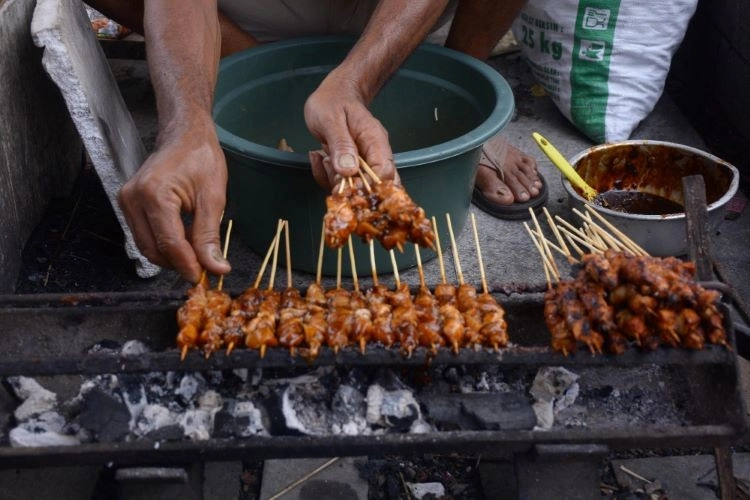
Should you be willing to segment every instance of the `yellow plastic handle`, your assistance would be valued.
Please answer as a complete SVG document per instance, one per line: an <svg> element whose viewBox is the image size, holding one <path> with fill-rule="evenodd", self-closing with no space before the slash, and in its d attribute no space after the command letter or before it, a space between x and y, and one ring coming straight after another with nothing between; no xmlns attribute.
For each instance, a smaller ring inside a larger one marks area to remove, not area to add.
<svg viewBox="0 0 750 500"><path fill-rule="evenodd" d="M565 176L572 184L582 190L587 199L591 200L598 195L597 191L587 184L580 176L570 164L552 144L540 134L535 131L532 135L540 148L551 161Z"/></svg>

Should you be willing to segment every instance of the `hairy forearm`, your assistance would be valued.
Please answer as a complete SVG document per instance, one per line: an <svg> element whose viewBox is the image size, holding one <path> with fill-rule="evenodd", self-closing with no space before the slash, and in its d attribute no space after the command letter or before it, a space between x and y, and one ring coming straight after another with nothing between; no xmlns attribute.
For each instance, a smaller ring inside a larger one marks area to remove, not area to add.
<svg viewBox="0 0 750 500"><path fill-rule="evenodd" d="M173 134L180 134L193 127L205 127L211 120L211 111L216 80L221 43L216 0L145 0L145 10L144 27L150 73L157 100L160 141Z"/></svg>
<svg viewBox="0 0 750 500"><path fill-rule="evenodd" d="M428 34L448 4L448 0L381 0L359 40L345 60L336 71L340 76L350 79L357 87L367 102L371 101L383 85Z"/></svg>

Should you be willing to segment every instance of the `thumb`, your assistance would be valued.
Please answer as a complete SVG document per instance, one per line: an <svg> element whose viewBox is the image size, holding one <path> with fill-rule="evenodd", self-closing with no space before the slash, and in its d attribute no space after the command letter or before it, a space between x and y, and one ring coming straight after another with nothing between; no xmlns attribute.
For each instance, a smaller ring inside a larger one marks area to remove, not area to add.
<svg viewBox="0 0 750 500"><path fill-rule="evenodd" d="M229 262L224 258L221 246L220 233L220 224L222 213L218 206L210 208L196 209L194 216L192 232L192 243L198 260L205 269L210 273L220 275L228 273L231 269Z"/></svg>

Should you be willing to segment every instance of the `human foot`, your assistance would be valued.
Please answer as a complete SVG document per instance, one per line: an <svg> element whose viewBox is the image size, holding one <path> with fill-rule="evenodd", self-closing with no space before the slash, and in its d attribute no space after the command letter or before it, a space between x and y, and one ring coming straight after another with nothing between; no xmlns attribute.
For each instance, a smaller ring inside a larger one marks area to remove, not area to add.
<svg viewBox="0 0 750 500"><path fill-rule="evenodd" d="M547 190L542 177L538 174L536 162L533 157L525 154L502 137L497 136L484 145L475 183L474 201L477 206L497 217L515 219L528 217L528 207L537 207L543 205L547 198Z"/></svg>

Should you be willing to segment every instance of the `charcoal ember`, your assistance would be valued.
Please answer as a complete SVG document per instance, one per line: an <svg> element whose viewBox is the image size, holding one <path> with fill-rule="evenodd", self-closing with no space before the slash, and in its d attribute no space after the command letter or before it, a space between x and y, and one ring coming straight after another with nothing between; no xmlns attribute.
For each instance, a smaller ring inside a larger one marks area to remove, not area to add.
<svg viewBox="0 0 750 500"><path fill-rule="evenodd" d="M421 420L421 413L419 405L411 391L406 389L388 390L378 384L373 384L368 388L367 399L366 421L372 425L377 425L390 428L395 431L401 432L410 430L414 423Z"/></svg>
<svg viewBox="0 0 750 500"><path fill-rule="evenodd" d="M282 395L281 408L287 428L307 435L325 435L331 432L331 420L332 416L329 407L332 397L329 389L321 380L313 379L308 382L292 383L285 388Z"/></svg>
<svg viewBox="0 0 750 500"><path fill-rule="evenodd" d="M543 367L537 372L529 392L534 399L533 409L537 418L537 427L542 430L548 430L554 425L555 415L573 404L578 396L580 388L577 382L579 376L562 367Z"/></svg>
<svg viewBox="0 0 750 500"><path fill-rule="evenodd" d="M369 433L369 427L365 416L367 407L364 395L354 387L347 385L340 385L333 397L332 408L333 433L337 434L354 435L366 434Z"/></svg>
<svg viewBox="0 0 750 500"><path fill-rule="evenodd" d="M461 411L474 421L478 429L485 430L506 430L533 429L537 421L531 404L527 398L519 394L511 393L478 393L461 395Z"/></svg>
<svg viewBox="0 0 750 500"><path fill-rule="evenodd" d="M178 424L179 416L171 411L166 407L158 404L147 404L137 418L134 427L134 433L138 436L146 436L154 438L157 434L159 439L169 439L163 436L165 433L169 435L176 429L179 434L177 437L182 437L182 431Z"/></svg>
<svg viewBox="0 0 750 500"><path fill-rule="evenodd" d="M92 345L84 350L87 354L114 354L120 352L122 345L120 342L114 340L108 339L104 339Z"/></svg>
<svg viewBox="0 0 750 500"><path fill-rule="evenodd" d="M129 340L124 343L119 353L123 356L137 356L145 354L151 351L142 341L136 340Z"/></svg>
<svg viewBox="0 0 750 500"><path fill-rule="evenodd" d="M222 408L216 415L214 421L214 435L217 437L248 437L254 435L267 435L268 433L264 424L262 411L250 401L227 400Z"/></svg>
<svg viewBox="0 0 750 500"><path fill-rule="evenodd" d="M119 384L119 389L117 392L125 403L130 413L132 423L140 416L143 410L148 404L148 399L145 386L143 382L144 378L139 375L130 375L122 374L118 376ZM129 427L133 428L134 424Z"/></svg>
<svg viewBox="0 0 750 500"><path fill-rule="evenodd" d="M213 432L215 415L220 411L223 405L223 400L219 394L212 390L206 390L198 399L198 407L195 409L187 410L181 417L180 424L186 437L192 440L209 440Z"/></svg>
<svg viewBox="0 0 750 500"><path fill-rule="evenodd" d="M0 442L4 439L13 414L13 411L16 405L16 401L15 400L2 384L0 384Z"/></svg>
<svg viewBox="0 0 750 500"><path fill-rule="evenodd" d="M82 395L82 410L76 418L78 425L90 432L97 440L105 442L117 441L127 435L130 430L131 414L126 404L121 400L98 387L94 387Z"/></svg>
<svg viewBox="0 0 750 500"><path fill-rule="evenodd" d="M208 386L208 384L202 375L197 373L185 373L179 381L179 385L174 391L175 396L177 396L177 401L186 407L193 405L197 395L205 391Z"/></svg>
<svg viewBox="0 0 750 500"><path fill-rule="evenodd" d="M27 377L19 376L17 377L10 377L7 379L10 386L16 397L23 401L15 410L14 413L16 420L23 421L46 412L56 409L57 405L57 395L41 386L35 379Z"/></svg>
<svg viewBox="0 0 750 500"><path fill-rule="evenodd" d="M64 431L65 425L65 418L57 412L50 411L35 416L21 423L9 432L9 439L11 447L33 447L56 446L70 446L80 444L80 440L75 436L69 435Z"/></svg>

